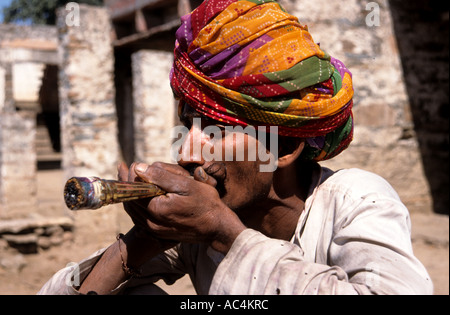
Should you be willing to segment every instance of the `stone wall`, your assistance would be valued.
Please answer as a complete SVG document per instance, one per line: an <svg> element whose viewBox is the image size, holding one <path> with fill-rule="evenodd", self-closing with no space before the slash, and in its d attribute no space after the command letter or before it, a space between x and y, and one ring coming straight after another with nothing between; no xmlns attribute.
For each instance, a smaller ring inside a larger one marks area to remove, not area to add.
<svg viewBox="0 0 450 315"><path fill-rule="evenodd" d="M106 9L80 5L80 26L66 26L66 17L67 11L63 8L58 11L58 20L57 24L61 58L61 69L59 81L62 149L63 155L63 167L66 177L77 176L84 176L115 177L117 172L116 168L119 160L119 151L117 141L117 116L114 98L115 94L113 72L114 74L114 63L113 50L110 38L110 24Z"/></svg>
<svg viewBox="0 0 450 315"><path fill-rule="evenodd" d="M57 43L56 28L48 26L23 26L0 24L0 219L21 218L36 214L37 204L37 188L36 175L37 169L35 140L36 136L36 115L38 111L39 94L38 92L44 64L58 65L59 61L56 52Z"/></svg>
<svg viewBox="0 0 450 315"><path fill-rule="evenodd" d="M170 146L172 142L171 133L174 122L175 103L170 85L168 73L169 73L173 62L173 53L169 53L160 51L150 51L144 50L133 54L132 59L133 79L135 142L136 161L142 161L150 164L156 161L161 161L170 162Z"/></svg>
<svg viewBox="0 0 450 315"><path fill-rule="evenodd" d="M45 63L46 64L58 64L59 61L55 53L58 45L57 32L55 26L44 26L40 25L32 26L25 26L10 24L0 24L0 61L9 63L22 62L28 62L32 61Z"/></svg>
<svg viewBox="0 0 450 315"><path fill-rule="evenodd" d="M44 74L45 64L33 62L20 62L12 65L13 91L13 97L17 106L22 108L25 107L34 109L39 102L39 93L42 83L43 76ZM22 103L22 106L18 105Z"/></svg>
<svg viewBox="0 0 450 315"><path fill-rule="evenodd" d="M398 192L403 201L411 211L432 211L432 202L428 180L425 175L422 158L414 127L414 123L406 88L388 0L371 1L349 0L345 1L345 5L341 2L321 0L312 1L304 0L296 1L286 0L282 1L302 23L307 25L316 42L320 43L322 48L334 57L343 61L353 74L355 94L355 137L351 147L340 156L323 164L334 169L356 167L375 172L388 180ZM374 25L369 14L376 14L373 4L378 10L379 26Z"/></svg>
<svg viewBox="0 0 450 315"><path fill-rule="evenodd" d="M114 54L110 36L111 27L108 14L106 9L84 5L80 5L80 26L67 26L66 21L66 16L69 12L62 8L57 11L57 24L61 65L61 69L59 77L59 89L64 181L74 176L96 176L107 179L117 179L117 165L120 159L118 140L117 113L115 102L114 71ZM94 235L98 241L110 242L119 231L126 231L122 224L129 224L130 220L126 216L121 205L113 205L97 211L85 211L71 212L70 216L75 220L75 227L77 234L89 241L89 237Z"/></svg>
<svg viewBox="0 0 450 315"><path fill-rule="evenodd" d="M9 112L0 112L0 219L20 218L27 216L35 210L37 206L36 191L36 154L35 150L36 118L34 114L26 111L20 112L11 111Z"/></svg>
<svg viewBox="0 0 450 315"><path fill-rule="evenodd" d="M3 66L2 68L0 65L0 112L2 112L5 106L6 94L5 96L6 88L6 71Z"/></svg>

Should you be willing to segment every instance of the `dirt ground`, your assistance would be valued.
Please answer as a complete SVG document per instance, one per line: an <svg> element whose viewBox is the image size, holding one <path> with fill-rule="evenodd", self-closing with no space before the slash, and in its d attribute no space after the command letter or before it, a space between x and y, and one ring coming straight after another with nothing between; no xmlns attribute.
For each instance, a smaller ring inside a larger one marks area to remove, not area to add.
<svg viewBox="0 0 450 315"><path fill-rule="evenodd" d="M21 254L11 249L0 249L0 260L9 262L0 266L0 295L26 295L35 294L54 273L71 262L76 262L88 256L98 249L108 245L110 241L107 237L100 237L88 229L76 229L72 239L63 245L40 251L36 254L26 255ZM449 295L449 225L448 216L436 215L428 211L427 214L419 213L412 213L412 238L415 255L420 259L427 269L433 281L436 295ZM55 183L63 183L62 171L40 171L38 175L39 188L38 186L39 215L53 215L62 213L59 188L55 190ZM171 287L167 286L163 283L159 285L170 294L196 294L186 276Z"/></svg>

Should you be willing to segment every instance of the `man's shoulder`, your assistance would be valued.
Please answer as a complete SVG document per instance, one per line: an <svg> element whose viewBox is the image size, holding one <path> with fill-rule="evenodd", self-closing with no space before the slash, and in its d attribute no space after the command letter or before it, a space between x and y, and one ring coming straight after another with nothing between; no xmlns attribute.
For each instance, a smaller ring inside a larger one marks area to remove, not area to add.
<svg viewBox="0 0 450 315"><path fill-rule="evenodd" d="M326 189L332 189L336 191L351 195L381 194L390 196L397 199L398 196L395 190L388 181L381 176L375 173L361 169L356 168L342 169L337 171L333 171L322 166L322 182L320 186Z"/></svg>
<svg viewBox="0 0 450 315"><path fill-rule="evenodd" d="M323 174L330 175L317 188L315 201L321 200L318 205L326 205L331 208L336 224L342 226L347 223L352 222L355 217L362 215L365 217L404 218L408 215L408 211L395 190L383 177L372 172L359 169L354 168L350 169L344 169L334 172L324 169Z"/></svg>
<svg viewBox="0 0 450 315"><path fill-rule="evenodd" d="M350 168L342 169L335 171L330 170L324 167L322 167L324 173L330 173L334 180L338 180L349 181L350 179L359 180L369 179L372 181L381 181L386 182L386 181L381 175L365 170L357 168Z"/></svg>

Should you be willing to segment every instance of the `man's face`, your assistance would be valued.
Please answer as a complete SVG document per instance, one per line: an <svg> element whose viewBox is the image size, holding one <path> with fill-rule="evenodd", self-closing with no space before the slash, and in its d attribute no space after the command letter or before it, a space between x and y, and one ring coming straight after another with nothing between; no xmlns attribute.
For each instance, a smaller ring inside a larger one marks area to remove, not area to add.
<svg viewBox="0 0 450 315"><path fill-rule="evenodd" d="M273 162L275 158L266 147L265 141L258 140L258 130L235 128L204 117L191 108L186 104L181 115L181 120L189 132L185 135L178 152L178 163L191 172L196 168L200 166L217 181L217 189L223 202L237 213L245 216L244 209L252 209L265 201L272 187L273 172L261 171L268 162Z"/></svg>

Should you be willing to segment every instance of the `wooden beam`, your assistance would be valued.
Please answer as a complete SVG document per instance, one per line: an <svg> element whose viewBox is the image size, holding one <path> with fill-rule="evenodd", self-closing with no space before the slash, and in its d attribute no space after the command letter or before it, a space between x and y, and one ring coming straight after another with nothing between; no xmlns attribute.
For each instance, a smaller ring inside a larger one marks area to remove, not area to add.
<svg viewBox="0 0 450 315"><path fill-rule="evenodd" d="M116 47L121 47L126 45L131 44L140 40L145 39L162 32L169 31L180 26L182 22L178 19L155 27L153 27L144 32L130 35L114 41L113 44Z"/></svg>

